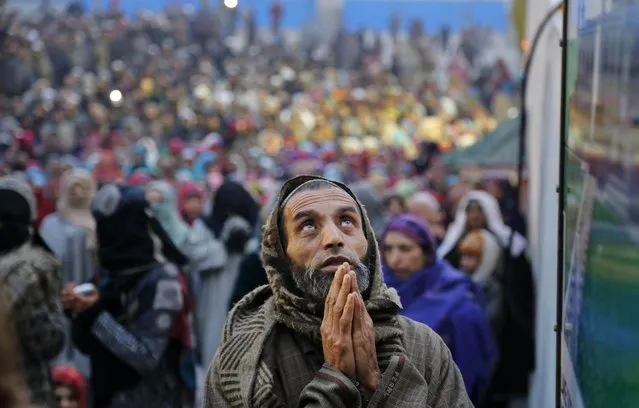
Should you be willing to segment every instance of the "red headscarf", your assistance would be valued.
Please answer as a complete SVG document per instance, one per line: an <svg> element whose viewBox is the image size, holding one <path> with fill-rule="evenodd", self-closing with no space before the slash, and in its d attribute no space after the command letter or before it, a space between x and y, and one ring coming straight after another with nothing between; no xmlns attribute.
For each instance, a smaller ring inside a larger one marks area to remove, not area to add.
<svg viewBox="0 0 639 408"><path fill-rule="evenodd" d="M57 200L59 193L59 186L60 182L59 177L55 177L44 186L40 187L34 187L34 194L36 198L37 208L37 217L33 227L37 230L44 219L45 218L56 211Z"/></svg>
<svg viewBox="0 0 639 408"><path fill-rule="evenodd" d="M180 155L185 148L186 147L186 143L181 139L177 137L173 137L175 138L170 139L168 143L169 150L172 155Z"/></svg>
<svg viewBox="0 0 639 408"><path fill-rule="evenodd" d="M52 379L55 384L61 384L72 389L73 393L77 396L79 405L80 408L87 408L86 393L87 389L85 377L76 369L72 367L57 367L52 370Z"/></svg>
<svg viewBox="0 0 639 408"><path fill-rule="evenodd" d="M188 182L183 185L179 191L178 203L178 207L181 214L184 220L188 223L194 222L188 218L184 211L184 207L185 203L188 198L196 197L204 199L205 195L205 192L202 186L196 183Z"/></svg>
<svg viewBox="0 0 639 408"><path fill-rule="evenodd" d="M122 179L123 175L115 155L112 151L103 151L101 154L100 160L94 170L94 177L97 182L101 183L105 183L114 182Z"/></svg>
<svg viewBox="0 0 639 408"><path fill-rule="evenodd" d="M144 171L136 171L129 177L128 181L130 185L136 186L143 187L150 183L152 179L150 175Z"/></svg>

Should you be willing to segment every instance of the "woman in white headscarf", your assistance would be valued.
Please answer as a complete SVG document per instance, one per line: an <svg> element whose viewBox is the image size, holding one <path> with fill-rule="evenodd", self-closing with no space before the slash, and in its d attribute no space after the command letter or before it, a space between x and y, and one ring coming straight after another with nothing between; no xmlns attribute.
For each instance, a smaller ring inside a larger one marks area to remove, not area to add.
<svg viewBox="0 0 639 408"><path fill-rule="evenodd" d="M96 241L95 236L95 221L90 211L90 204L96 188L92 175L87 171L80 169L72 169L63 174L60 186L60 197L57 202L57 211L44 219L39 231L45 241L58 258L64 260L66 240L59 239L59 235L49 235L57 229L58 234L63 227L73 227L64 232L72 233L78 231L84 238L84 246L91 251L95 250ZM87 277L80 275L72 275L64 278L76 279Z"/></svg>
<svg viewBox="0 0 639 408"><path fill-rule="evenodd" d="M90 206L96 187L92 175L87 171L80 169L71 169L64 173L61 179L60 196L57 202L57 211L45 217L39 229L39 234L44 242L62 264L63 270L63 283L80 283L87 282L93 277L96 270L96 223L90 211ZM90 366L88 360L78 351L74 348L71 341L67 341L65 348L54 364L72 364L85 375L90 375ZM70 325L66 329L70 340Z"/></svg>
<svg viewBox="0 0 639 408"><path fill-rule="evenodd" d="M520 234L514 231L504 223L498 203L494 197L487 192L478 190L474 190L467 193L457 207L454 221L449 227L442 243L438 249L438 255L447 258L454 266L459 266L459 257L457 245L468 231L476 229L486 229L493 234L503 249L510 248L509 253L514 259L524 255L527 247L527 239Z"/></svg>
<svg viewBox="0 0 639 408"><path fill-rule="evenodd" d="M499 245L502 255L503 265L502 274L498 277L503 289L503 315L501 335L498 339L500 359L489 397L494 406L505 403L512 399L527 395L530 375L534 368L534 287L531 266L526 254L527 239L504 223L497 200L486 191L473 190L466 194L457 208L455 219L448 229L445 237L437 252L439 256L445 258L456 267L460 268L460 242L467 233L474 230L485 230L492 234Z"/></svg>

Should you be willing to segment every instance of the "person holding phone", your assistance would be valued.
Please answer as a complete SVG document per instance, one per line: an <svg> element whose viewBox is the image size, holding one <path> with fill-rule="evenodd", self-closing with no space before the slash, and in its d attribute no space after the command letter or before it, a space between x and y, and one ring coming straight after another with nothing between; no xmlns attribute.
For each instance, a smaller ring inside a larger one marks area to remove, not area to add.
<svg viewBox="0 0 639 408"><path fill-rule="evenodd" d="M187 324L184 319L185 286L178 269L186 261L151 214L144 190L137 187L110 183L99 190L92 203L92 211L96 220L97 252L101 271L91 284L67 284L62 293L63 305L71 312L73 340L76 347L90 358L92 375L91 382L93 408L141 407L174 408L181 406L183 384L180 375L182 352L187 346L181 336Z"/></svg>

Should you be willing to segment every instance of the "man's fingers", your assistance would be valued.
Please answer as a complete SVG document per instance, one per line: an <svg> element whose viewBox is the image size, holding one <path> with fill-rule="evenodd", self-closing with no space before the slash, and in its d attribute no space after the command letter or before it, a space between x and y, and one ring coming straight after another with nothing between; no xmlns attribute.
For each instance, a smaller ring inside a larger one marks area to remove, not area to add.
<svg viewBox="0 0 639 408"><path fill-rule="evenodd" d="M352 284L352 288L351 292L354 293L358 293L359 291L358 285L357 283L356 274L354 271L350 271L349 274L350 274L352 279L351 278Z"/></svg>
<svg viewBox="0 0 639 408"><path fill-rule="evenodd" d="M339 321L340 325L341 335L351 337L352 333L353 324L354 308L354 294L348 294L346 303L344 309L343 313Z"/></svg>
<svg viewBox="0 0 639 408"><path fill-rule="evenodd" d="M361 334L362 326L361 312L362 306L356 293L351 294L353 297L354 308L353 323L353 332L354 336Z"/></svg>
<svg viewBox="0 0 639 408"><path fill-rule="evenodd" d="M325 301L324 316L323 322L326 328L330 330L333 327L334 321L339 321L339 314L335 319L333 312L335 302L338 294L342 286L345 273L343 266L340 266L336 272L333 279L330 289Z"/></svg>
<svg viewBox="0 0 639 408"><path fill-rule="evenodd" d="M336 301L332 311L336 316L341 317L343 311L347 301L347 298L349 294L351 285L350 281L352 276L345 274L343 278L339 293L338 293Z"/></svg>
<svg viewBox="0 0 639 408"><path fill-rule="evenodd" d="M343 279L345 272L343 265L342 265L336 271L328 294L326 298L325 306L327 306L331 303L335 303L336 297L339 292L342 285Z"/></svg>

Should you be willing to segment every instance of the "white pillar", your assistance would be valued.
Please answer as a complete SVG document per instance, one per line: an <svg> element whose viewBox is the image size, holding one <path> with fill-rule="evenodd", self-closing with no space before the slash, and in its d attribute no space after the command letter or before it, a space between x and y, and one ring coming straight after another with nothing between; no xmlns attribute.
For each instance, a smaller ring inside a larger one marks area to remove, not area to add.
<svg viewBox="0 0 639 408"><path fill-rule="evenodd" d="M558 183L560 131L561 75L561 16L547 26L538 45L529 75L529 82L527 103L528 113L528 127L527 132L529 188L528 218L529 232L529 250L535 274L536 294L536 370L532 379L529 407L555 407L555 371L556 361L554 328L556 312L557 226L558 196L556 190ZM528 0L527 15L527 38L532 42L533 35L544 16L557 2L550 0Z"/></svg>

